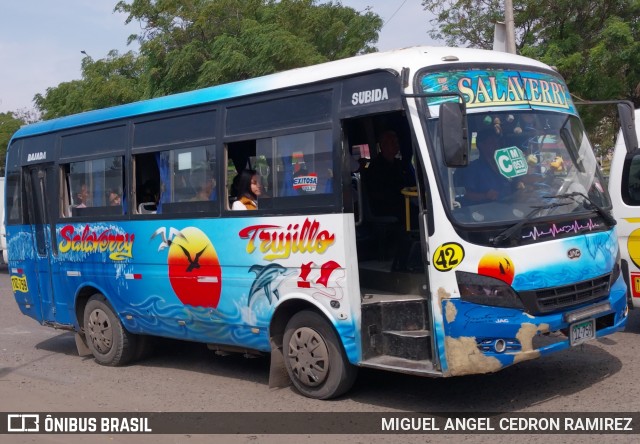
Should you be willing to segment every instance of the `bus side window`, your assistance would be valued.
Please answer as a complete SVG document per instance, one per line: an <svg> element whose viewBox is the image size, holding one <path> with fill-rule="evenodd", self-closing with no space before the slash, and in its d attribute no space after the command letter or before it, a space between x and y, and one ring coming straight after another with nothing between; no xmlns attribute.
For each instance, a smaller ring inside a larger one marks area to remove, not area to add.
<svg viewBox="0 0 640 444"><path fill-rule="evenodd" d="M331 130L321 130L280 136L268 139L268 143L258 143L258 156L264 156L268 162L276 165L276 174L269 178L269 184L273 189L273 197L283 197L304 196L331 193L333 189L333 157L331 135ZM273 206L277 206L276 201Z"/></svg>
<svg viewBox="0 0 640 444"><path fill-rule="evenodd" d="M188 147L171 149L155 153L154 158L158 174L159 192L157 203L157 212L181 214L189 212L204 212L210 214L218 214L217 195L217 182L216 177L217 169L215 155L215 145L209 144ZM155 181L155 177L148 177L147 179Z"/></svg>
<svg viewBox="0 0 640 444"><path fill-rule="evenodd" d="M256 144L256 140L247 140L249 141L236 142L228 144L226 153L227 155L226 181L225 185L228 204L227 209L231 209L233 202L238 199L237 179L240 172L247 168L251 169L255 169Z"/></svg>
<svg viewBox="0 0 640 444"><path fill-rule="evenodd" d="M317 130L239 142L229 143L227 147L227 188L230 208L237 196L233 186L235 176L248 167L256 171L262 188L258 208L263 209L294 209L307 206L327 205L333 201L334 183L333 147L331 130Z"/></svg>
<svg viewBox="0 0 640 444"><path fill-rule="evenodd" d="M6 205L5 212L7 225L22 223L25 218L23 213L22 196L20 185L20 172L13 172L7 174L5 185L6 187L5 191Z"/></svg>
<svg viewBox="0 0 640 444"><path fill-rule="evenodd" d="M70 191L69 170L69 164L60 166L59 185L60 194L59 209L59 213L60 217L65 218L71 216L71 195Z"/></svg>
<svg viewBox="0 0 640 444"><path fill-rule="evenodd" d="M138 214L156 214L158 211L158 206L160 194L160 174L157 159L160 153L146 153L133 156L134 170L135 195L134 208Z"/></svg>
<svg viewBox="0 0 640 444"><path fill-rule="evenodd" d="M125 213L125 203L122 199L123 194L124 178L123 158L118 156L75 162L62 165L61 174L62 189L61 217L80 217L88 215L120 215ZM112 199L112 195L117 195L119 199ZM113 205L114 201L118 201L117 205Z"/></svg>
<svg viewBox="0 0 640 444"><path fill-rule="evenodd" d="M634 155L633 157L625 160L622 177L622 184L621 188L623 200L627 205L634 206L640 206L640 155Z"/></svg>

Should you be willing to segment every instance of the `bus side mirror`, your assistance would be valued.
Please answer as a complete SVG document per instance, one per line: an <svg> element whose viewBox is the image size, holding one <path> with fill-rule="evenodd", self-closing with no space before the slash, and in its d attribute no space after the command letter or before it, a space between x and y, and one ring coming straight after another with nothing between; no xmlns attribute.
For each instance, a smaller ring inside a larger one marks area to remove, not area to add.
<svg viewBox="0 0 640 444"><path fill-rule="evenodd" d="M439 130L444 161L447 167L464 167L468 165L469 153L469 148L465 107L463 103L449 102L445 102L440 105L439 112Z"/></svg>
<svg viewBox="0 0 640 444"><path fill-rule="evenodd" d="M638 147L638 141L634 119L634 107L632 102L625 101L617 104L621 128L626 148L628 153L635 151Z"/></svg>

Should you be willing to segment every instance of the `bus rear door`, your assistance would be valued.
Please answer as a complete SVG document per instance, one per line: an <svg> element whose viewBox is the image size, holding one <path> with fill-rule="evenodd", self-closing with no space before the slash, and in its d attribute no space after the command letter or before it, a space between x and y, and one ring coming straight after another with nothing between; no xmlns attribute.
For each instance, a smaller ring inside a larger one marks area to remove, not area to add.
<svg viewBox="0 0 640 444"><path fill-rule="evenodd" d="M52 282L52 266L53 254L57 254L55 242L52 235L55 229L51 217L50 204L55 200L51 197L55 187L55 173L53 164L43 164L27 167L25 182L27 187L27 203L35 247L35 270L37 275L42 313L42 322L55 322L56 314L55 299Z"/></svg>

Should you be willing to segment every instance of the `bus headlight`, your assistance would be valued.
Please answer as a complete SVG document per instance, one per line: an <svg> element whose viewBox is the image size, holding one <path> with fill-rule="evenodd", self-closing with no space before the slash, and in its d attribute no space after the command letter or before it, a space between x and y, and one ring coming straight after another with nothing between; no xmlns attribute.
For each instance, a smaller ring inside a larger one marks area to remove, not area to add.
<svg viewBox="0 0 640 444"><path fill-rule="evenodd" d="M456 276L461 299L468 302L483 305L510 308L525 309L518 295L511 287L501 280L472 273L457 271Z"/></svg>

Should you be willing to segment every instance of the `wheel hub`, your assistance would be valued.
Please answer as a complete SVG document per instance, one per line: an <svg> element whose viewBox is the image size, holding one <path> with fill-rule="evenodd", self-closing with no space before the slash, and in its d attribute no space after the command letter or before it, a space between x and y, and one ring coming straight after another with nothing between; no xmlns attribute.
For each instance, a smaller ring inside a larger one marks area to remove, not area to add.
<svg viewBox="0 0 640 444"><path fill-rule="evenodd" d="M329 370L329 353L325 342L321 335L314 330L306 327L303 327L296 330L289 341L288 348L288 360L293 373L300 382L308 386L313 387L320 385L326 380Z"/></svg>
<svg viewBox="0 0 640 444"><path fill-rule="evenodd" d="M113 331L107 315L105 312L99 309L94 309L89 316L89 321L86 327L86 331L92 344L97 351L103 354L110 351L113 341Z"/></svg>

